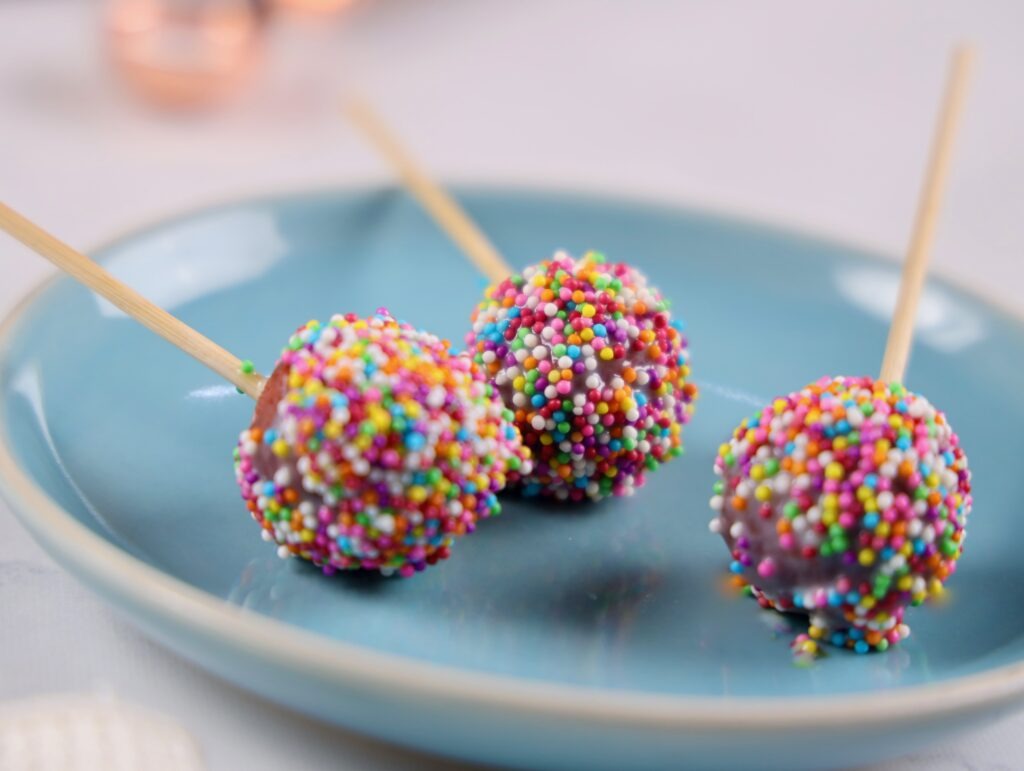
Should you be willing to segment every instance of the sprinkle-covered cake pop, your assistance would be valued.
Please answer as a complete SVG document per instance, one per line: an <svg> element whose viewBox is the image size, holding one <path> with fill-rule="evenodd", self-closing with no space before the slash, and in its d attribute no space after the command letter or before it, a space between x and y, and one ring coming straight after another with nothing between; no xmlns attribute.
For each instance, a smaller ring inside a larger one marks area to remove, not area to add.
<svg viewBox="0 0 1024 771"><path fill-rule="evenodd" d="M627 495L644 483L645 472L682 453L681 430L691 414L697 389L689 379L688 351L680 323L670 320L668 304L638 271L625 264L607 264L601 255L591 252L577 260L562 252L489 288L483 301L473 313L473 327L467 338L468 350L492 377L533 455L533 470L521 478L526 495L541 494L564 500L600 499L611 494Z"/></svg>
<svg viewBox="0 0 1024 771"><path fill-rule="evenodd" d="M710 506L717 512L709 527L724 538L734 558L729 568L747 582L762 606L809 615L811 639L864 651L882 650L908 636L904 610L940 593L961 554L971 502L970 474L964 453L945 416L922 397L897 384L890 385L867 377L825 378L775 401L740 424L730 441L721 446L714 468L719 477Z"/></svg>
<svg viewBox="0 0 1024 771"><path fill-rule="evenodd" d="M251 427L241 434L235 457L236 477L249 510L262 527L264 538L279 543L279 555L306 558L330 573L338 569L364 569L407 576L447 557L455 537L473 531L478 520L501 512L496 495L510 478L530 470L529 454L492 385L469 357L451 354L448 343L396 320L383 309L370 319L336 315L326 325L312 320L293 334L260 398Z"/></svg>

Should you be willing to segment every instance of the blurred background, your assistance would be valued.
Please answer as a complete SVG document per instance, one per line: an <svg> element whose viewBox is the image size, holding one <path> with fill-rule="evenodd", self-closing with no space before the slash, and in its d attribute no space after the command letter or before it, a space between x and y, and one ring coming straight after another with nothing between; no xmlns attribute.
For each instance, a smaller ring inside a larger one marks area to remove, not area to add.
<svg viewBox="0 0 1024 771"><path fill-rule="evenodd" d="M158 217L237 197L391 179L389 171L339 115L340 97L352 86L368 96L433 172L446 181L543 186L636 196L726 211L846 239L898 255L907 237L950 47L959 38L976 42L980 54L934 256L939 269L1020 309L1024 239L1024 45L1024 5L1017 0L873 0L677 1L532 0L0 0L0 196L73 244L86 248ZM422 768L423 759L304 721L215 682L139 637L51 564L0 506L0 647L8 661L0 673L0 700L67 690L111 692L173 716L197 736L211 768L274 768L287 761L348 767ZM1020 759L1019 718L890 768L1012 768ZM0 312L4 312L51 268L6 239L0 247ZM69 634L82 642L76 656L62 656Z"/></svg>

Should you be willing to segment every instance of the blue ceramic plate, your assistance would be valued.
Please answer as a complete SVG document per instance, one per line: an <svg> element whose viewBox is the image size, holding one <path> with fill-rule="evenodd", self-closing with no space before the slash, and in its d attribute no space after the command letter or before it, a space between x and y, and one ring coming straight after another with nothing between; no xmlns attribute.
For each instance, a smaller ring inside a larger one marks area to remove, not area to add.
<svg viewBox="0 0 1024 771"><path fill-rule="evenodd" d="M321 575L299 561L278 561L240 502L230 466L233 445L253 406L210 373L68 279L51 283L20 307L2 331L0 482L21 519L60 562L165 644L238 685L323 719L414 747L494 763L548 767L629 768L668 766L815 768L854 764L908 751L985 720L1024 698L1024 562L1020 558L1022 481L1016 431L1024 422L1024 324L941 280L927 289L909 382L946 410L969 452L978 490L968 546L946 604L911 611L912 638L888 653L862 656L836 651L812 668L794 667L788 648L791 631L780 618L722 590L726 550L706 529L714 450L740 419L768 400L826 374L876 373L898 276L895 265L853 248L725 218L638 203L540 192L474 191L462 195L470 211L517 266L561 249L597 249L643 268L687 321L700 397L683 458L663 467L634 498L569 509L510 501L503 515L456 545L451 561L410 580ZM398 316L460 341L484 283L404 193L385 189L299 195L223 206L182 217L124 238L95 254L117 275L265 372L293 329L312 317L387 306Z"/></svg>

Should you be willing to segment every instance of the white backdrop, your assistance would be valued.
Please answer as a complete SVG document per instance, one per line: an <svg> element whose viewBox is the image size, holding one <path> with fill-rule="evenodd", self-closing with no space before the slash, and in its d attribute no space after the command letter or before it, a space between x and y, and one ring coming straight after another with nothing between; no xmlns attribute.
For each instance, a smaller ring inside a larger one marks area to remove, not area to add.
<svg viewBox="0 0 1024 771"><path fill-rule="evenodd" d="M349 79L358 82L438 174L449 180L528 183L636 194L736 211L900 253L907 235L950 44L963 36L977 42L981 53L934 256L939 268L1020 308L1024 238L1024 45L1024 5L1012 0L967 3L953 0L777 0L773 2L616 2L612 0L365 0L343 23L318 27L295 20L273 29L268 67L252 89L221 111L174 117L147 111L122 93L105 66L95 3L35 0L0 3L0 196L72 242L87 247L138 224L177 210L241 195L387 178L387 172L337 116L337 93ZM52 563L0 504L0 700L67 691L105 692L169 714L196 735L211 768L386 768L453 767L304 720L215 681L139 636ZM1019 766L1024 715L884 767L888 769L1007 769ZM4 312L50 269L7 239L0 241L0 312Z"/></svg>

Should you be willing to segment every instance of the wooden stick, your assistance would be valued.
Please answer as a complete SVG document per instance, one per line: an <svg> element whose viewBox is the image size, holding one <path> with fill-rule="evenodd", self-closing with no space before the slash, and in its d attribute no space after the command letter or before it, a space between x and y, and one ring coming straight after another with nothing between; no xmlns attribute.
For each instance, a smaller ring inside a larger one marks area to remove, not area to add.
<svg viewBox="0 0 1024 771"><path fill-rule="evenodd" d="M369 104L357 97L345 102L344 111L350 120L391 164L410 192L478 269L492 281L498 282L510 275L512 270L496 249L456 201L435 182L430 177L401 144Z"/></svg>
<svg viewBox="0 0 1024 771"><path fill-rule="evenodd" d="M955 49L951 61L945 94L924 183L920 196L916 219L905 259L897 301L889 333L879 378L884 382L899 382L903 380L910 352L917 309L925 278L941 202L948 174L953 143L966 94L974 52L971 47L962 45Z"/></svg>
<svg viewBox="0 0 1024 771"><path fill-rule="evenodd" d="M112 303L130 316L223 377L253 399L258 399L266 380L261 374L241 372L242 363L236 357L119 281L94 262L5 205L0 202L0 228Z"/></svg>

